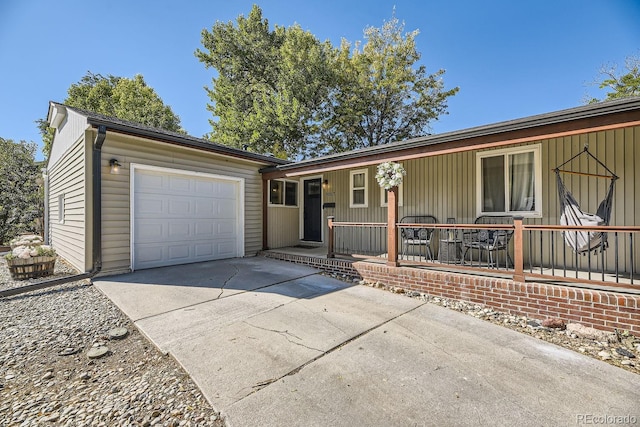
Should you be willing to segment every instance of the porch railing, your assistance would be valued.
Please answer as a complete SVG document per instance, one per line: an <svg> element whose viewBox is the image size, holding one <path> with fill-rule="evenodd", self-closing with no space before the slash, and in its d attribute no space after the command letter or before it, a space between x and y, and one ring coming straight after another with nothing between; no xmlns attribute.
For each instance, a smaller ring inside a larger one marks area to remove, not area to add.
<svg viewBox="0 0 640 427"><path fill-rule="evenodd" d="M387 223L382 223L336 222L332 223L329 239L330 255L343 255L369 257L377 257L386 258L387 254Z"/></svg>
<svg viewBox="0 0 640 427"><path fill-rule="evenodd" d="M387 223L369 223L337 222L330 216L329 221L328 257L339 255L379 257L391 265L420 265L457 270L484 272L490 271L511 275L514 280L523 282L527 279L541 279L600 284L637 288L640 284L639 260L640 256L640 227L592 226L524 225L522 218L514 218L514 224L419 224L397 223L391 225L392 232ZM578 254L566 245L564 232L606 232L608 249L596 253ZM421 243L405 246L403 239L405 229L424 229L422 236L430 236L429 242L430 254ZM471 237L483 232L488 234L504 236L506 247L475 244ZM388 251L391 237L395 237L396 251ZM351 236L357 236L355 243L351 242Z"/></svg>

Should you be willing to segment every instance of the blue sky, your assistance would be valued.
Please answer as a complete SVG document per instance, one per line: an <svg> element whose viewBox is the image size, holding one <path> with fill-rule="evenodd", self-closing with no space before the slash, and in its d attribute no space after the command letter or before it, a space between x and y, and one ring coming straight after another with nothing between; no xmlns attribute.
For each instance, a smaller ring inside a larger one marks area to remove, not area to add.
<svg viewBox="0 0 640 427"><path fill-rule="evenodd" d="M407 31L419 29L418 48L422 55L421 63L433 72L441 68L446 70L444 81L447 88L458 86L461 91L449 101L449 114L431 125L434 134L580 106L587 95L603 97L603 93L589 83L598 79L598 71L604 64L617 64L621 70L628 55L640 56L640 0L548 0L526 1L502 0L356 0L235 1L221 0L164 1L160 0L108 0L102 1L72 0L0 0L0 138L41 142L34 120L45 117L49 100L62 102L70 85L80 80L87 71L126 77L142 74L147 82L181 119L182 126L192 135L201 136L210 131L210 113L205 109L209 100L203 88L210 85L214 70L206 69L193 54L200 45L200 32L218 21L229 21L250 11L252 4L257 3L270 23L287 26L297 23L323 40L328 39L336 46L342 37L351 41L362 40L365 26L379 26L391 17L394 6Z"/></svg>

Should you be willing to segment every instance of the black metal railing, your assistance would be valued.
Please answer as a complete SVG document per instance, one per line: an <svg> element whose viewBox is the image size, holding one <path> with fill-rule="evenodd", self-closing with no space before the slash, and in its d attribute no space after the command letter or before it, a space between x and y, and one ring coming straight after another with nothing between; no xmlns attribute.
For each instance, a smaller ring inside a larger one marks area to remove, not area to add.
<svg viewBox="0 0 640 427"><path fill-rule="evenodd" d="M610 283L636 285L640 283L639 268L640 242L639 227L595 226L591 227L575 226L550 226L526 225L523 227L525 272L529 277L558 277L580 281L594 281Z"/></svg>
<svg viewBox="0 0 640 427"><path fill-rule="evenodd" d="M344 222L342 223L333 223L334 229L334 248L333 250L335 254L359 257L377 257L386 258L387 252L387 223L368 223Z"/></svg>
<svg viewBox="0 0 640 427"><path fill-rule="evenodd" d="M390 234L386 223L336 222L331 219L329 225L329 256L336 254L386 258L388 263L407 265L423 264L433 266L446 265L449 269L492 271L498 270L513 275L514 280L560 280L578 283L590 283L636 287L640 282L640 227L531 225L524 225L521 218L514 218L514 224L440 224L400 223L394 224L398 248L396 258L392 260L394 251L389 252L387 244ZM597 242L597 233L602 233L599 247L581 253L574 250L571 241L587 236Z"/></svg>

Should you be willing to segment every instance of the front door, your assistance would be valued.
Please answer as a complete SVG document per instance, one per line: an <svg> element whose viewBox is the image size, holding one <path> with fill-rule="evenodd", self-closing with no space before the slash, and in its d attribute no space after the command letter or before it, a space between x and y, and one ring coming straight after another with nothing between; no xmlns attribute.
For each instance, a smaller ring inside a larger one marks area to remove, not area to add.
<svg viewBox="0 0 640 427"><path fill-rule="evenodd" d="M321 194L322 193L321 178L304 180L303 199L304 206L303 219L304 225L303 240L320 242L322 239L322 217Z"/></svg>

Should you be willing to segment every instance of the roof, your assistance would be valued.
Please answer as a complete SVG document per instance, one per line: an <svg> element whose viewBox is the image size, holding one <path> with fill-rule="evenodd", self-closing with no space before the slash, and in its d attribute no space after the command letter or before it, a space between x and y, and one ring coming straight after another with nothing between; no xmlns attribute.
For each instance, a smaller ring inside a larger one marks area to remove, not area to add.
<svg viewBox="0 0 640 427"><path fill-rule="evenodd" d="M367 157L377 156L449 143L526 130L536 129L580 121L581 125L587 122L594 122L601 118L615 114L633 112L638 114L640 120L640 96L622 99L602 102L538 115L450 132L419 137L378 146L370 147L313 158L293 163L264 168L261 172L284 171L321 165L341 161L355 160Z"/></svg>
<svg viewBox="0 0 640 427"><path fill-rule="evenodd" d="M289 161L266 155L259 154L244 150L234 148L192 136L175 132L148 126L138 123L132 122L77 108L58 103L52 101L49 105L68 109L86 117L89 125L96 128L102 125L106 126L108 131L148 138L162 142L215 153L271 165L281 165L289 163Z"/></svg>

